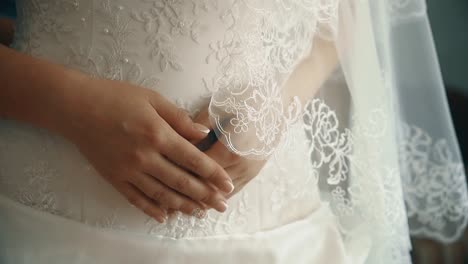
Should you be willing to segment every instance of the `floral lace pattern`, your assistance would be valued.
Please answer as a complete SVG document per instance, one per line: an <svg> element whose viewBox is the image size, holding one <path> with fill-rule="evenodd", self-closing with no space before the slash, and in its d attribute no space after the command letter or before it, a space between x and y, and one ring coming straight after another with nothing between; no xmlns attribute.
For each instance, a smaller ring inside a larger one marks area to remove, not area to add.
<svg viewBox="0 0 468 264"><path fill-rule="evenodd" d="M370 115L368 124L359 125L353 130L345 129L340 131L338 119L334 111L320 99L314 99L307 104L305 114L305 127L309 135L310 155L315 170L322 170L320 175L325 176L331 195L332 204L337 215L345 220L342 227L349 232L349 217L358 218L360 222L374 227L373 232L374 239L383 239L387 241L380 250L397 262L409 258L406 252L398 250L403 244L409 249L409 240L395 240L396 237L404 238L407 231L406 222L408 216L412 234L423 235L448 242L459 236L465 227L468 217L468 195L464 175L463 165L454 159L446 141L442 139L434 141L424 130L413 125L405 125L403 139L398 152L400 159L400 168L377 165L370 154L362 155L356 148L355 138L364 135L366 143L382 139L386 129L382 126L385 122L384 112L378 109L374 110L374 116ZM383 197L382 201L369 201L367 197ZM348 177L354 174L360 175L349 182ZM442 229L447 236L440 236ZM380 125L373 122L380 119ZM401 198L404 192L404 204ZM376 151L375 156L382 155Z"/></svg>
<svg viewBox="0 0 468 264"><path fill-rule="evenodd" d="M217 74L211 82L216 92L211 101L210 110L212 121L218 129L218 136L234 153L252 158L264 158L271 155L287 132L289 127L299 119L302 109L299 99L295 98L290 102L283 102L281 86L300 60L304 57L311 47L315 35L322 24L326 24L332 28L338 7L338 1L284 1L280 4L271 6L261 1L234 1L233 5L223 16L229 18L222 21L229 26L222 43L218 42L210 46L216 55L215 57L219 62ZM236 143L235 139L244 137L256 138L256 142L247 146L242 146ZM290 12L296 14L291 17Z"/></svg>
<svg viewBox="0 0 468 264"><path fill-rule="evenodd" d="M401 146L401 157L405 162L402 164L407 164L405 174L409 177L402 177L407 212L411 229L414 234L421 235L432 236L442 230L447 230L447 233L452 235L445 237L438 237L438 239L445 241L451 241L461 234L468 221L468 196L464 179L464 169L462 164L454 160L449 147L444 139L435 140L422 129L414 126L404 126L404 140ZM455 226L459 228L450 231L449 226Z"/></svg>
<svg viewBox="0 0 468 264"><path fill-rule="evenodd" d="M69 14L79 9L79 0L71 0L63 1L59 0L46 2L38 0L31 0L29 4L23 6L17 10L19 16L26 16L32 13L36 15L33 23L27 23L33 21L19 20L15 34L15 38L20 41L13 42L16 44L15 48L38 56L36 52L39 47L40 43L38 39L41 33L46 33L51 35L55 40L59 42L62 36L66 35L73 34L74 30L73 26L57 16L50 16L50 13L56 13Z"/></svg>
<svg viewBox="0 0 468 264"><path fill-rule="evenodd" d="M25 173L30 176L25 186L21 186L21 188L18 193L19 201L24 204L36 209L54 214L60 215L60 214L57 208L57 198L55 194L49 190L49 182L52 181L55 173L48 170L46 162L40 162L37 164L33 164L29 167L25 168Z"/></svg>
<svg viewBox="0 0 468 264"><path fill-rule="evenodd" d="M180 213L178 213L162 225L150 217L146 223L148 229L148 233L153 235L177 238L205 237L216 234L231 234L234 232L233 227L238 226L244 226L248 224L247 214L252 210L252 207L248 205L248 193L243 192L241 201L237 207L233 210L228 211L227 214L220 217L220 214L209 211L206 216L205 216L200 219L195 217L188 217Z"/></svg>
<svg viewBox="0 0 468 264"><path fill-rule="evenodd" d="M239 20L239 11L248 6L242 1L232 1L225 3L213 0L197 1L154 1L142 0L134 5L126 1L112 1L108 0L90 1L57 2L45 0L35 0L33 5L26 1L18 3L20 26L14 47L23 52L47 58L97 77L130 82L163 93L181 107L187 109L193 114L207 106L211 96L218 88L211 85L220 72L211 70L217 68L221 70L235 52L236 47L248 39L237 39L235 43L229 37ZM283 177L293 168L272 162L266 166L265 173L250 184L252 190L239 193L230 202L230 210L224 214L209 212L206 218L200 219L179 214L162 225L139 214L137 222L125 220L125 215L135 214L136 210L121 204L96 203L92 207L106 206L98 215L85 208L82 212L60 213L67 202L56 204L57 200L62 202L64 194L58 191L68 179L55 161L38 164L30 164L32 174L53 181L53 185L44 184L41 192L36 194L34 187L39 181L31 180L32 185L25 185L20 196L13 194L16 200L33 207L102 228L136 230L153 235L178 238L249 232L270 228L280 225L274 219L292 203L309 203L312 194L316 192L311 181L303 182L302 177L311 177L298 165L294 177ZM164 89L165 86L174 85L172 74L185 74L192 66L206 63L210 68L195 77L201 80L195 96L184 96L184 91ZM179 43L189 43L196 47L203 46L199 62L180 53ZM278 61L283 57L289 60L287 65L283 65L281 71L287 72L293 65L293 54L288 54L286 45L279 53L273 52L275 41L271 42L270 48ZM271 219L257 225L249 225L257 214L254 209L259 207L266 213L273 212ZM271 201L281 201L281 203L260 205L256 200L259 195L269 197ZM272 187L261 187L261 193L252 195L252 191L261 183ZM98 177L92 169L81 170L91 177ZM304 156L300 153L293 154L293 145L289 157ZM279 167L284 167L280 173L271 173ZM313 32L306 33L305 27L302 33L310 38ZM62 144L59 140L52 145L52 149ZM221 23L214 28L212 18ZM33 46L23 45L33 41L38 44ZM83 203L94 196L88 193ZM49 54L49 47L54 47L54 54ZM269 95L257 94L267 100ZM43 36L35 36L39 32L44 32ZM280 38L280 32L276 32L276 38ZM48 38L53 35L53 44ZM304 133L298 128L299 136ZM62 156L68 156L66 149ZM220 28L224 34L217 33ZM18 173L26 175L26 171ZM47 169L40 169L47 165ZM266 175L271 175L269 180Z"/></svg>
<svg viewBox="0 0 468 264"><path fill-rule="evenodd" d="M341 130L337 114L320 99L312 99L306 106L305 117L305 125L309 138L309 149L314 170L319 171L332 195L328 198L331 202L332 207L339 219L343 233L351 239L354 231L363 228L369 230L373 241L387 241L383 243L374 243L380 247L375 249L394 261L391 263L400 263L397 259L409 259L409 253L401 248L410 249L409 242L405 240L407 232L406 225L406 218L400 184L400 175L396 167L378 161L384 153L379 151L377 142L384 139L388 133L388 129L385 125L388 121L384 109L377 108L369 114L367 118L362 121L354 120L355 125L353 129L345 128ZM394 252L399 251L395 256L389 256L387 252ZM360 175L355 177L350 180L352 175ZM374 201L368 198L374 196Z"/></svg>
<svg viewBox="0 0 468 264"><path fill-rule="evenodd" d="M406 126L403 144L394 150L389 104L373 102L375 107L361 116L350 117L349 125L343 125L332 107L322 99L312 99L303 106L297 96L287 102L283 101L281 88L299 62L311 48L315 37L329 38L337 29L339 0L228 0L141 0L136 2L127 0L76 0L72 1L42 0L18 0L19 20L15 48L26 53L47 58L97 77L130 82L159 92L193 114L207 106L220 139L235 153L252 158L270 158L262 172L241 192L232 199L227 214L210 212L203 220L179 214L162 225L122 203L113 189L104 186L100 192L82 191L92 202L73 201L81 206L97 206L99 213L88 211L70 213L63 208L59 182L66 184L76 169L92 187L96 182L92 169L74 168L64 173L46 151L40 159L19 170L9 164L9 156L25 138L19 133L10 133L6 140L0 139L0 181L17 175L22 188L14 187L17 192L2 191L28 206L102 228L134 230L152 235L176 238L199 237L253 232L282 225L295 219L278 220L294 205L303 206L307 212L309 202L317 200L318 185L330 196L326 198L340 221L340 226L346 238L359 237L354 231L363 228L373 231L371 237L380 246L375 251L396 263L408 260L407 216L416 234L437 233L454 223L461 228L466 225L468 213L468 200L461 162L453 158L443 139L434 139L420 128L412 125ZM387 2L390 12L413 14L425 9L422 0L392 0ZM67 150L60 154L67 159L72 151L62 146L63 142L57 140L49 147ZM242 138L256 139L254 143L242 146ZM103 201L103 197L112 198L114 203ZM452 229L454 238L462 231ZM407 166L399 166L397 157ZM30 144L41 144L39 138ZM25 155L28 147L21 147ZM460 201L456 204L443 200Z"/></svg>

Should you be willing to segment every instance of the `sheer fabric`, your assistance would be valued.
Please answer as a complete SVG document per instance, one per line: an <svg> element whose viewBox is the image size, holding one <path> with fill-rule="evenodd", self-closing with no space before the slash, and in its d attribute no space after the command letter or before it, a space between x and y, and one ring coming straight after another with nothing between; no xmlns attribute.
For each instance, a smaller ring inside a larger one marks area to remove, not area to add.
<svg viewBox="0 0 468 264"><path fill-rule="evenodd" d="M468 200L464 173L446 102L423 0L192 0L91 1L18 0L19 18L14 47L23 52L53 61L98 77L131 82L158 91L194 114L209 102L210 118L219 139L234 153L251 159L268 159L267 165L247 187L229 201L229 211L222 215L211 211L204 220L180 215L163 226L148 220L102 180L71 144L46 132L10 121L2 121L0 128L0 166L1 194L7 198L0 203L0 211L6 215L36 218L36 213L9 203L9 199L55 216L39 216L41 226L30 227L25 223L4 219L5 226L17 231L8 233L13 242L32 230L37 241L46 238L47 223L56 223L59 227L50 243L62 244L60 230L70 230L71 234L84 227L71 228L75 222L111 230L118 234L122 231L177 241L184 241L198 238L207 240L206 249L213 248L219 235L228 240L238 235L255 234L245 243L256 241L263 231L294 227L269 241L287 240L290 246L304 244L313 236L318 240L302 247L336 252L327 256L332 259L360 263L409 263L409 232L447 242L457 239L465 227L468 216ZM108 239L100 231L86 238L97 241ZM125 242L125 236L115 236L115 249ZM309 257L317 262L322 254L301 255L304 262ZM305 230L302 220L309 217L314 228ZM320 226L331 232L316 233ZM259 256L252 250L252 261ZM287 256L276 263L287 263ZM269 252L280 253L273 247Z"/></svg>
<svg viewBox="0 0 468 264"><path fill-rule="evenodd" d="M424 0L366 0L360 1L281 1L287 8L306 10L311 17L303 18L291 18L287 12L282 13L284 17L272 22L265 18L266 25L294 25L280 33L277 26L267 34L260 42L248 42L235 56L241 57L230 62L236 70L223 72L223 82L218 85L219 90L210 103L212 122L218 129L218 135L230 150L245 157L262 159L289 143L288 128L298 120L304 120L304 127L309 137L309 153L314 173L318 175L322 194L331 204L341 221L341 230L350 241L368 238L372 243L368 263L381 263L385 259L393 263L410 262L408 252L410 245L408 232L450 243L459 237L466 226L468 215L468 199L464 170L449 114L439 67L426 12ZM333 64L329 47L334 47L338 61L338 68L324 85L317 72L328 72ZM298 25L313 27L314 34L303 34ZM238 83L236 77L240 74L248 75L249 82ZM308 44L291 49L287 44L295 41ZM269 49L268 44L272 39L282 47ZM252 17L259 16L258 9L251 9ZM294 82L295 77L304 81L301 86ZM245 19L246 23L256 23L251 19ZM296 67L287 67L291 62Z"/></svg>
<svg viewBox="0 0 468 264"><path fill-rule="evenodd" d="M0 120L0 193L5 199L0 202L1 245L0 263L28 263L32 258L36 264L63 263L121 263L124 258L117 253L129 253L122 248L136 238L131 248L139 248L136 259L148 264L158 257L156 253L171 250L158 261L166 264L178 259L179 252L196 263L219 261L221 243L229 245L225 250L232 252L232 264L242 260L247 263L288 263L288 259L304 263L319 261L333 252L336 263L345 263L347 255L329 207L320 200L315 177L308 162L303 126L299 123L288 130L295 135L295 142L275 153L255 179L228 201L229 209L223 214L210 210L204 219L178 214L162 225L133 207L101 177L71 143L47 131L9 120ZM212 81L218 73L219 66L230 57L229 29L240 20L238 6L246 7L244 2L211 0L202 1L94 0L66 1L58 0L17 0L18 15L15 39L13 47L19 51L76 69L92 76L128 82L156 91L193 115L207 107L214 92ZM306 241L318 241L326 247L305 251L300 246ZM273 1L263 1L257 7L272 8L282 3ZM255 39L261 31L246 28ZM295 251L281 249L287 245L297 247ZM187 243L199 243L198 247L186 247ZM238 236L243 237L242 243L235 242ZM100 253L104 243L109 249ZM113 233L111 242L106 236ZM26 260L24 252L30 252Z"/></svg>

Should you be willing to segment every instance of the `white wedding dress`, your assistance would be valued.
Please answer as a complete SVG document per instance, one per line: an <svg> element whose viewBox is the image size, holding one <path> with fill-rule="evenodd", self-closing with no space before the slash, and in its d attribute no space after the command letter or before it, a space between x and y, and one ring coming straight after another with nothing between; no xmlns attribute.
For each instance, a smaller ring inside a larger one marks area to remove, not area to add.
<svg viewBox="0 0 468 264"><path fill-rule="evenodd" d="M161 225L133 207L101 177L71 143L42 129L10 120L0 120L0 262L8 264L31 263L39 264L182 263L202 264L217 263L327 263L410 264L410 233L447 242L457 240L468 222L468 197L463 166L448 111L423 0L18 0L18 16L13 49L72 68L96 77L130 82L158 92L194 115L209 104L210 119L219 139L231 152L253 159L269 158L266 165L248 185L228 201L229 208L224 214L211 210L203 220L180 214Z"/></svg>
<svg viewBox="0 0 468 264"><path fill-rule="evenodd" d="M1 241L1 263L101 263L258 263L346 263L348 259L333 215L328 206L320 201L316 177L309 166L305 132L300 125L291 129L295 140L269 160L257 177L228 202L229 208L224 214L212 210L204 220L180 214L162 225L133 207L109 184L99 176L71 143L46 131L12 121L0 121L0 191L1 233L6 239ZM148 1L125 0L26 0L17 2L19 17L14 47L20 51L77 69L97 77L126 81L155 90L194 114L208 104L212 92L210 84L218 73L222 61L226 59L232 46L229 29L242 19L242 9L249 8L238 1L198 0ZM281 4L276 1L257 1L258 7L281 9ZM260 33L251 28L252 41Z"/></svg>

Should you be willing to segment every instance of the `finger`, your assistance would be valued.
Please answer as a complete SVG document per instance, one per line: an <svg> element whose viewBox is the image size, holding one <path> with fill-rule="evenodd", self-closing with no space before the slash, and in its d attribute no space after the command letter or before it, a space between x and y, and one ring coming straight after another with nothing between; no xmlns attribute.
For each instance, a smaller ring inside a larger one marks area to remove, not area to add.
<svg viewBox="0 0 468 264"><path fill-rule="evenodd" d="M236 194L240 192L252 179L253 178L241 177L235 177L237 178L233 179L233 183L235 187L234 191L228 194L226 194L224 195L226 199L230 199L232 197ZM226 170L231 174L237 174L237 168L233 167L229 168Z"/></svg>
<svg viewBox="0 0 468 264"><path fill-rule="evenodd" d="M223 196L213 188L196 177L163 157L158 155L151 160L151 164L146 164L145 167L148 174L157 179L163 184L183 195L197 202L202 202L212 207L221 212L226 211L226 202ZM191 214L191 211L186 210L187 214ZM163 193L158 193L154 195L163 195ZM171 207L174 208L179 209L179 207L173 206ZM168 196L163 198L169 198Z"/></svg>
<svg viewBox="0 0 468 264"><path fill-rule="evenodd" d="M200 124L210 129L211 130L209 134L203 139L190 140L191 143L195 145L201 150L203 151L209 148L216 140L216 135L215 135L211 124L209 120L208 108L206 107L193 118L193 122Z"/></svg>
<svg viewBox="0 0 468 264"><path fill-rule="evenodd" d="M124 183L119 186L115 186L117 190L123 194L131 204L143 211L147 215L157 220L158 222L163 223L167 217L165 210L159 207L158 204L148 198L145 194L141 192L130 183Z"/></svg>
<svg viewBox="0 0 468 264"><path fill-rule="evenodd" d="M204 139L200 140L194 140L190 141L191 143L197 147L200 151L204 152L209 149L212 145L218 141L215 132L212 130Z"/></svg>
<svg viewBox="0 0 468 264"><path fill-rule="evenodd" d="M202 206L198 204L189 198L180 194L168 187L163 184L158 180L151 176L146 174L141 174L136 177L132 177L132 183L148 197L157 202L164 208L169 209L169 208L177 210L189 215L192 215L195 211L199 210Z"/></svg>
<svg viewBox="0 0 468 264"><path fill-rule="evenodd" d="M153 107L162 118L179 134L183 137L187 139L200 139L204 138L208 134L210 130L206 127L200 124L194 123L190 117L187 111L183 109L178 107L159 94L153 92L151 95L150 101Z"/></svg>
<svg viewBox="0 0 468 264"><path fill-rule="evenodd" d="M210 182L223 191L230 193L233 187L232 182L229 176L219 164L202 152L196 147L175 133L168 137L168 143L161 149L162 153L175 163L192 172L196 175L205 180Z"/></svg>
<svg viewBox="0 0 468 264"><path fill-rule="evenodd" d="M224 168L226 168L234 165L239 163L241 161L241 157L232 152L228 150L224 144L219 141L218 141L212 145L209 149L205 151L205 154L211 158L220 165Z"/></svg>
<svg viewBox="0 0 468 264"><path fill-rule="evenodd" d="M236 180L235 181L235 186L236 186L235 190L231 193L226 195L226 199L230 199L231 198L238 193L246 186L248 182L243 181L239 179L238 179Z"/></svg>
<svg viewBox="0 0 468 264"><path fill-rule="evenodd" d="M212 128L209 118L208 106L199 113L197 115L193 120L196 124L197 123L201 124L207 127L211 130Z"/></svg>

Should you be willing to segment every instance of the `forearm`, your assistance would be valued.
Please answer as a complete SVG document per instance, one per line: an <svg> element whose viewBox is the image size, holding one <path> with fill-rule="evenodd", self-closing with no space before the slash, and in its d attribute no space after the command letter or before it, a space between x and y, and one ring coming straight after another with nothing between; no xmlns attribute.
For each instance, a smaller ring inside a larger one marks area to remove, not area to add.
<svg viewBox="0 0 468 264"><path fill-rule="evenodd" d="M57 65L19 53L0 44L0 118L12 119L25 122L57 132L60 132L60 125L66 122L66 113L71 111L70 106L76 91L75 87L82 75L58 65Z"/></svg>
<svg viewBox="0 0 468 264"><path fill-rule="evenodd" d="M313 97L330 75L336 68L338 64L338 59L334 43L320 38L316 38L312 49L307 57L299 63L288 79L285 85L285 89L286 95L285 99L289 101L291 97L298 96L304 104L309 99Z"/></svg>

